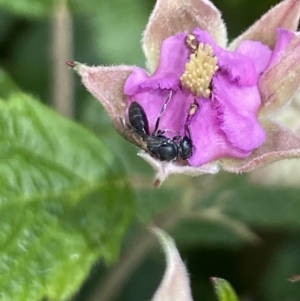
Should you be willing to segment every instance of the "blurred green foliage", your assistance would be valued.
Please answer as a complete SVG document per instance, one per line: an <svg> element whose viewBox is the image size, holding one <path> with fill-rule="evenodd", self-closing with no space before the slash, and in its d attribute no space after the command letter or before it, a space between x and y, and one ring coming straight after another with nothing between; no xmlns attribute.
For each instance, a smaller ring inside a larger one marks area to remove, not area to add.
<svg viewBox="0 0 300 301"><path fill-rule="evenodd" d="M133 211L133 195L123 170L107 148L92 134L80 126L59 116L25 94L12 94L7 101L0 101L0 133L1 137L0 150L0 188L1 202L0 225L1 230L0 239L0 275L0 300L40 300L46 296L54 300L66 300L73 294L89 272L91 265L101 256L108 262L115 260L119 252L120 244ZM126 202L126 205L120 206L120 202Z"/></svg>
<svg viewBox="0 0 300 301"><path fill-rule="evenodd" d="M0 96L3 100L0 107L0 132L2 136L0 152L0 200L1 204L0 265L0 276L0 300L40 300L44 297L54 300L66 300L77 291L73 300L87 301L110 270L99 258L111 262L117 258L120 245L126 233L123 248L123 259L138 248L144 230L151 221L161 224L176 221L170 230L191 273L191 282L195 300L216 300L208 277L215 276L229 280L242 300L274 301L300 300L300 285L285 280L300 271L300 188L262 187L252 183L244 175L234 176L226 174L202 176L195 179L184 177L172 177L159 191L152 188L153 170L136 155L137 149L118 136L102 107L86 91L75 74L75 119L90 130L66 120L40 104L31 96L15 92L23 91L35 96L51 107L52 80L51 43L51 18L56 2L47 0L0 0ZM137 0L87 1L69 0L74 26L74 59L90 65L133 64L144 66L144 58L139 42L155 0ZM117 292L117 300L146 300L151 298L162 276L164 265L163 255L152 252L148 257L145 251L145 259L141 257L136 269L129 273L124 287ZM215 2L222 12L232 39L268 9L276 1L220 0ZM131 228L126 229L131 220Z"/></svg>

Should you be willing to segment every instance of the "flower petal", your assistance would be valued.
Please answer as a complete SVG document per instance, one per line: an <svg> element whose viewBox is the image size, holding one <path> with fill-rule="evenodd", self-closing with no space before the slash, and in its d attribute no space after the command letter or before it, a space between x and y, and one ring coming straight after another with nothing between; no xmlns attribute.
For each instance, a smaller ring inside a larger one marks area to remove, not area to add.
<svg viewBox="0 0 300 301"><path fill-rule="evenodd" d="M215 95L214 97L217 102L218 118L220 122L220 127L232 145L244 151L250 151L262 145L266 138L265 132L258 120L258 111L261 105L261 101L259 92L257 86L249 87L242 87L235 85L228 81L224 75L218 74L214 79L214 91Z"/></svg>
<svg viewBox="0 0 300 301"><path fill-rule="evenodd" d="M140 83L140 88L165 89L169 89L178 90L180 84L180 77L184 72L186 63L189 59L190 51L186 45L185 41L186 39L186 33L182 33L170 37L163 41L162 44L160 56L160 61L158 67L154 73L147 79L144 75L137 78L144 79L142 83ZM143 71L139 71L139 74L134 75L135 78ZM125 88L125 93L127 93L126 90L127 82ZM129 77L128 81L132 80ZM146 75L146 72L142 73Z"/></svg>
<svg viewBox="0 0 300 301"><path fill-rule="evenodd" d="M265 143L261 147L256 150L248 157L242 160L226 159L219 161L224 169L230 172L238 173L243 172L249 172L258 168L266 165L276 161L291 158L300 158L300 139L293 134L289 129L285 128L278 124L274 122L270 121L264 121L263 126L266 130L267 134L267 138Z"/></svg>
<svg viewBox="0 0 300 301"><path fill-rule="evenodd" d="M272 56L270 64L262 76L259 82L259 88L261 93L263 105L261 112L262 116L271 114L277 111L290 101L300 87L300 34L287 31L283 29L278 29L278 40Z"/></svg>
<svg viewBox="0 0 300 301"><path fill-rule="evenodd" d="M229 45L229 49L235 50L242 41L247 40L253 40L260 41L264 44L269 46L272 50L274 48L277 38L275 34L276 30L281 27L296 32L300 16L300 0L285 0L276 5L265 14L247 30L237 38Z"/></svg>
<svg viewBox="0 0 300 301"><path fill-rule="evenodd" d="M143 37L143 47L149 69L152 73L156 69L159 59L161 45L163 40L179 32L192 32L194 28L198 27L211 33L211 34L220 46L226 47L227 39L225 25L217 8L209 0L157 0L156 4L150 18Z"/></svg>
<svg viewBox="0 0 300 301"><path fill-rule="evenodd" d="M125 82L130 74L132 73L134 67L132 66L102 67L104 66L91 67L75 62L74 70L81 76L83 84L90 93L102 104L114 121L116 119L123 118L125 114L126 104L126 97L123 92Z"/></svg>
<svg viewBox="0 0 300 301"><path fill-rule="evenodd" d="M134 67L131 74L128 77L125 83L124 88L124 93L129 96L131 96L137 93L141 92L141 84L150 78L146 71L142 68L138 67Z"/></svg>
<svg viewBox="0 0 300 301"><path fill-rule="evenodd" d="M166 258L167 262L167 267L161 283L159 287L155 293L151 301L192 301L192 298L189 280L187 270L182 260L174 242L175 241L162 230L153 226L152 231L157 237L159 239L165 253Z"/></svg>
<svg viewBox="0 0 300 301"><path fill-rule="evenodd" d="M269 47L257 41L252 41L248 40L246 41L242 41L236 50L236 52L244 54L246 56L251 59L255 66L256 72L259 76L260 75L264 72L268 65L272 54L272 52Z"/></svg>
<svg viewBox="0 0 300 301"><path fill-rule="evenodd" d="M143 108L146 114L148 120L150 133L154 132L156 123L158 118L160 118L158 130L165 131L165 135L169 137L173 137L179 134L183 134L183 130L186 120L192 99L192 97L187 97L187 93L180 90L173 92L171 98L168 103L165 111L161 115L161 110L170 94L169 90L152 89L146 88L148 89L144 89L139 93L135 94L127 100L128 106L132 101L137 101Z"/></svg>
<svg viewBox="0 0 300 301"><path fill-rule="evenodd" d="M231 145L223 131L220 128L220 124L217 117L217 112L212 106L211 102L207 101L201 104L199 110L191 121L190 127L191 135L194 147L194 154L188 159L190 166L199 166L206 163L219 159L223 157L229 157L244 158L248 156L251 152L242 150L238 148Z"/></svg>
<svg viewBox="0 0 300 301"><path fill-rule="evenodd" d="M186 41L187 33L182 33L170 37L163 41L161 49L160 57L160 61L158 67L154 73L151 77L151 81L160 81L160 88L175 89L179 86L180 82L179 78L184 72L186 63L189 59L190 55L190 51L186 45ZM146 85L147 83L143 84Z"/></svg>
<svg viewBox="0 0 300 301"><path fill-rule="evenodd" d="M294 37L297 37L297 33L295 32L289 31L282 28L278 28L277 31L277 41L269 63L269 68L273 65L274 65L280 61L283 54L283 53L286 49L291 43Z"/></svg>
<svg viewBox="0 0 300 301"><path fill-rule="evenodd" d="M209 33L198 28L197 28L192 32L200 43L209 44L213 48L214 54L218 59L218 63L219 71L226 73L232 82L242 86L252 86L258 83L258 74L255 67L254 63L248 57L241 53L228 51L218 46Z"/></svg>

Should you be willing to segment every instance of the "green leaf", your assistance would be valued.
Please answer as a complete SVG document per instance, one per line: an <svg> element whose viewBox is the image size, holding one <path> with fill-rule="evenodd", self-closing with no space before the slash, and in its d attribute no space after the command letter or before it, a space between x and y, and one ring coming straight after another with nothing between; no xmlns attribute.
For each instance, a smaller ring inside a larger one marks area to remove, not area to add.
<svg viewBox="0 0 300 301"><path fill-rule="evenodd" d="M237 301L239 300L234 290L230 284L230 283L223 279L219 278L211 278L219 301Z"/></svg>
<svg viewBox="0 0 300 301"><path fill-rule="evenodd" d="M123 236L133 213L133 197L131 189L120 164L111 153L92 133L71 121L67 120L25 94L13 94L8 102L0 101L0 230L0 274L6 277L0 277L0 300L40 300L44 298L51 300L68 300L87 276L93 263L101 257L109 263L116 259Z"/></svg>
<svg viewBox="0 0 300 301"><path fill-rule="evenodd" d="M299 189L282 187L266 187L252 184L247 181L247 177L243 176L227 176L230 180L220 187L214 190L204 198L195 202L190 210L174 228L171 234L175 237L178 244L211 246L233 248L239 247L248 243L255 243L259 241L259 237L255 232L258 230L278 231L292 233L299 233L300 227L300 214Z"/></svg>
<svg viewBox="0 0 300 301"><path fill-rule="evenodd" d="M119 13L119 16L129 19L127 14L132 14L135 18L130 20L139 20L139 15L135 15L133 14L136 8L139 4L138 0L135 0L135 3L130 0L124 1L126 0L116 0L112 3L103 1L103 3L97 0L90 0L83 2L80 0L13 0L15 1L7 0L0 0L0 8L6 11L17 15L24 16L28 18L43 18L48 16L52 14L54 6L60 2L65 1L72 12L76 12L94 14L104 17L106 17L106 13L102 10L108 8L113 13ZM141 7L145 6L145 3L139 6ZM130 28L134 28L127 22ZM124 15L124 8L126 12ZM110 21L111 25L113 23Z"/></svg>
<svg viewBox="0 0 300 301"><path fill-rule="evenodd" d="M1 98L5 98L9 96L12 92L16 92L20 89L17 86L4 70L1 67L0 70L0 96Z"/></svg>
<svg viewBox="0 0 300 301"><path fill-rule="evenodd" d="M70 10L88 12L92 11L92 7L94 8L98 4L97 0L90 1L92 0L86 1L83 6L83 2L80 0L41 0L13 0L15 1L7 0L0 0L0 8L9 12L16 15L24 16L28 18L43 18L47 17L52 14L54 5L60 1L65 1L69 4Z"/></svg>
<svg viewBox="0 0 300 301"><path fill-rule="evenodd" d="M93 28L91 40L97 42L96 46L102 58L109 63L118 64L136 65L143 66L145 60L140 41L148 19L150 9L147 9L147 6L144 1L136 0L115 0L113 3L111 2L102 1L98 2L98 9L101 13L97 14L91 21Z"/></svg>
<svg viewBox="0 0 300 301"><path fill-rule="evenodd" d="M300 269L299 250L300 237L298 232L298 236L290 237L280 244L273 254L268 259L268 264L263 275L262 279L259 284L259 294L264 296L264 299L268 301L287 300L299 300L300 292L300 285L299 281L294 282L288 281L291 278L296 274L299 274Z"/></svg>
<svg viewBox="0 0 300 301"><path fill-rule="evenodd" d="M232 218L240 220L259 229L263 229L270 230L279 229L282 231L289 231L293 230L298 233L300 226L300 207L299 196L300 190L295 188L274 186L270 187L256 185L248 182L244 178L241 180L235 181L232 187L227 187L227 193L215 197L214 206L219 206L224 213Z"/></svg>
<svg viewBox="0 0 300 301"><path fill-rule="evenodd" d="M199 219L186 219L179 222L171 232L172 236L176 238L177 244L184 246L188 245L189 247L193 246L216 247L225 246L232 249L240 247L246 244L257 242L257 237L243 222L237 223L236 221L232 220L225 216L221 216L220 218L211 218L203 216L199 216Z"/></svg>
<svg viewBox="0 0 300 301"><path fill-rule="evenodd" d="M53 4L53 0L16 0L12 1L8 0L0 0L0 8L8 11L9 12L19 15L22 15L28 17L39 17L47 15L52 9Z"/></svg>

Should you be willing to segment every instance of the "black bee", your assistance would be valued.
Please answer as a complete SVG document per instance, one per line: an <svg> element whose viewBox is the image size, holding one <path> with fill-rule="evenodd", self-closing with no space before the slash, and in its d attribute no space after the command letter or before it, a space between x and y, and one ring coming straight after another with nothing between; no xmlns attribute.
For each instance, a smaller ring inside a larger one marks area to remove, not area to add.
<svg viewBox="0 0 300 301"><path fill-rule="evenodd" d="M188 135L183 137L179 135L172 138L169 138L164 135L165 131L159 130L159 124L161 116L165 110L168 103L172 95L171 91L169 96L161 110L160 114L156 122L154 133L150 133L147 116L144 110L140 104L136 102L132 102L129 108L128 113L129 125L127 125L127 140L139 146L161 161L171 161L180 158L185 160L192 156L193 151L193 147L188 126L186 128Z"/></svg>

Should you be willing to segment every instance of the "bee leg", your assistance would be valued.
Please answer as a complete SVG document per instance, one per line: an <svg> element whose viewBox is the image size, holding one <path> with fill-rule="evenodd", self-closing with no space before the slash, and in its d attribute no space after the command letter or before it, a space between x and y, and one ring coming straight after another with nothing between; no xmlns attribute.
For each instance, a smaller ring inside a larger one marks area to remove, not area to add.
<svg viewBox="0 0 300 301"><path fill-rule="evenodd" d="M172 97L173 93L172 89L169 93L169 94L164 104L161 109L158 117L156 121L154 133L154 135L158 134L158 129L161 116L162 116L166 109L168 104Z"/></svg>

